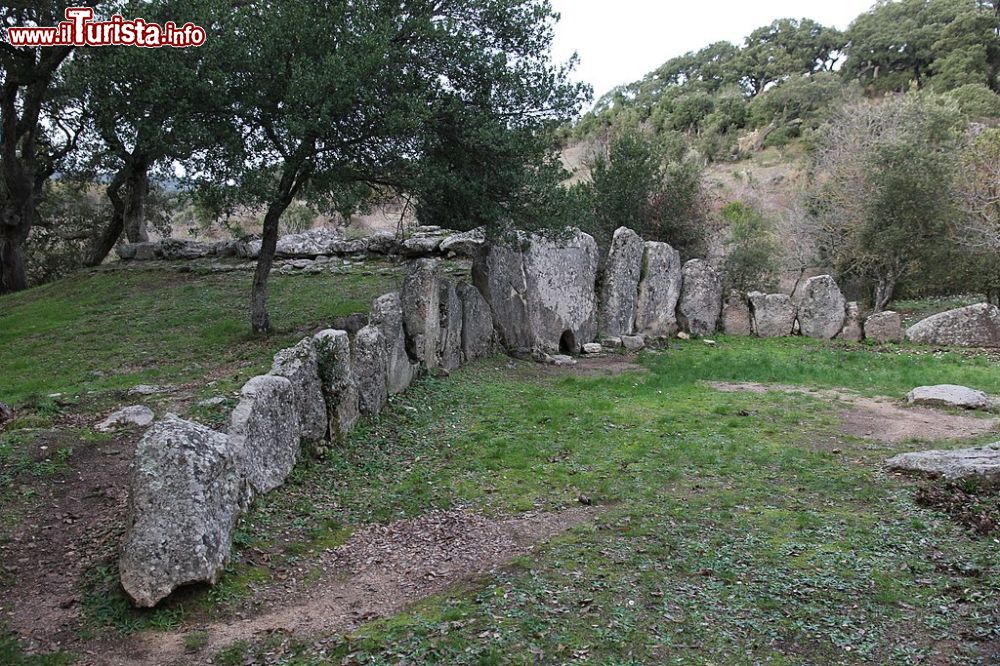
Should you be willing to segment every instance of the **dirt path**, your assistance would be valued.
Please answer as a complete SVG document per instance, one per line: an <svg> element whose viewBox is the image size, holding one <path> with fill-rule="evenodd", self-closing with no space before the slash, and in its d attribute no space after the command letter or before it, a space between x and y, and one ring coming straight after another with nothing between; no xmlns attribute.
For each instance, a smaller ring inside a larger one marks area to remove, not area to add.
<svg viewBox="0 0 1000 666"><path fill-rule="evenodd" d="M234 643L276 633L305 637L321 633L332 634L350 632L367 622L401 612L416 601L444 591L458 583L480 575L486 575L567 530L592 520L599 509L580 507L553 513L531 513L509 519L493 520L462 510L434 513L389 525L371 525L354 534L345 544L324 554L316 564L323 573L319 580L270 589L254 600L262 606L252 617L231 619L171 632L144 633L114 644L97 645L80 653L84 664L114 665L211 663L211 655ZM194 631L205 632L206 642L196 655L185 651L184 636Z"/></svg>
<svg viewBox="0 0 1000 666"><path fill-rule="evenodd" d="M813 389L797 386L744 383L710 382L710 386L718 391L736 393L757 393L778 392L808 395L833 403L840 408L841 430L843 434L888 444L896 444L912 439L931 441L972 438L990 433L1000 433L1000 420L993 418L983 418L918 407L905 407L902 402L883 397L873 398L863 396L845 389Z"/></svg>

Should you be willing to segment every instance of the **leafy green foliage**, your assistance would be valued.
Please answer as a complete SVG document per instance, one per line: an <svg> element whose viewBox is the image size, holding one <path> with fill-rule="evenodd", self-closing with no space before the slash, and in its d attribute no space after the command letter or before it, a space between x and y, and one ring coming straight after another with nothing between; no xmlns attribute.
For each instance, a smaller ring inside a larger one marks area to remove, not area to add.
<svg viewBox="0 0 1000 666"><path fill-rule="evenodd" d="M721 211L722 218L729 224L729 234L727 240L727 251L724 267L725 288L735 290L743 294L753 290L769 292L776 286L780 249L775 237L774 225L753 206L743 202L736 201L728 204Z"/></svg>

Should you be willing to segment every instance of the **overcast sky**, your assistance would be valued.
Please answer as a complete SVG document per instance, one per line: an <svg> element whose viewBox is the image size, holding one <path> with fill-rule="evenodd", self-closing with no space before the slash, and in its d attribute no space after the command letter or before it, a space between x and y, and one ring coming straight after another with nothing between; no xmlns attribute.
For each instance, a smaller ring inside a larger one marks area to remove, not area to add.
<svg viewBox="0 0 1000 666"><path fill-rule="evenodd" d="M563 16L556 28L555 58L565 62L575 51L581 56L576 77L593 85L596 99L617 85L637 80L669 59L717 41L726 40L738 44L754 29L780 18L808 18L843 29L859 14L867 10L874 4L873 0L694 0L552 0L553 7Z"/></svg>

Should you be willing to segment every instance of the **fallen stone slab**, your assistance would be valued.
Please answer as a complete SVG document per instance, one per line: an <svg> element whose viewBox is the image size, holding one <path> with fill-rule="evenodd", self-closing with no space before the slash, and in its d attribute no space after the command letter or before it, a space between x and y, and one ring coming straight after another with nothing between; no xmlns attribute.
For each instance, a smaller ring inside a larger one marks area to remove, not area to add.
<svg viewBox="0 0 1000 666"><path fill-rule="evenodd" d="M988 395L981 391L958 385L939 385L914 388L907 396L907 402L913 405L960 408L973 410L990 409L991 401Z"/></svg>
<svg viewBox="0 0 1000 666"><path fill-rule="evenodd" d="M170 416L150 427L137 445L130 481L128 518L119 564L121 585L137 606L151 608L179 587L195 583L216 584L223 573L230 551L232 533L239 517L249 504L249 492L240 472L236 454L226 435L195 423Z"/></svg>
<svg viewBox="0 0 1000 666"><path fill-rule="evenodd" d="M117 426L132 425L143 427L149 426L153 421L155 417L153 411L148 407L140 405L136 405L123 408L113 413L95 426L95 429L101 432L108 432L114 430Z"/></svg>
<svg viewBox="0 0 1000 666"><path fill-rule="evenodd" d="M919 344L947 345L969 347L1000 347L1000 309L993 305L983 303L941 313L925 319L910 327L906 332L906 337L913 342Z"/></svg>
<svg viewBox="0 0 1000 666"><path fill-rule="evenodd" d="M438 249L442 253L448 255L453 255L472 259L486 240L485 230L481 227L469 231L451 235L442 240Z"/></svg>
<svg viewBox="0 0 1000 666"><path fill-rule="evenodd" d="M1000 442L982 447L956 450L936 450L902 454L887 461L889 469L932 476L952 481L967 481L976 482L986 488L995 488L1000 486Z"/></svg>
<svg viewBox="0 0 1000 666"><path fill-rule="evenodd" d="M300 427L292 384L287 378L271 375L253 377L242 388L240 401L232 413L228 433L232 447L238 458L242 473L248 480L252 489L259 494L266 493L282 485L294 467L300 452Z"/></svg>

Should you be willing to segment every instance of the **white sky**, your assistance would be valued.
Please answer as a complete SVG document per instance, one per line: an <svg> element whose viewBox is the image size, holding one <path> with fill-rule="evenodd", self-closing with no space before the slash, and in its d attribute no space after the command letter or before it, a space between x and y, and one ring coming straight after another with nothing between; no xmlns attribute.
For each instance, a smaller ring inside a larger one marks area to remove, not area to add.
<svg viewBox="0 0 1000 666"><path fill-rule="evenodd" d="M565 62L575 51L581 56L575 77L594 86L595 100L615 86L637 80L669 59L701 48L713 42L725 40L738 44L754 29L780 18L809 18L844 30L854 18L871 7L875 0L712 0L552 0L553 8L563 16L556 28L554 55L557 62Z"/></svg>

